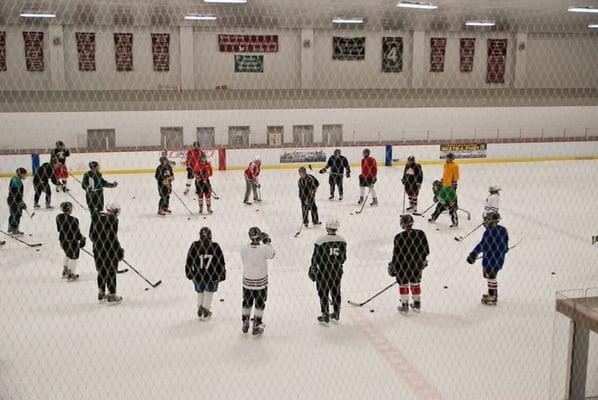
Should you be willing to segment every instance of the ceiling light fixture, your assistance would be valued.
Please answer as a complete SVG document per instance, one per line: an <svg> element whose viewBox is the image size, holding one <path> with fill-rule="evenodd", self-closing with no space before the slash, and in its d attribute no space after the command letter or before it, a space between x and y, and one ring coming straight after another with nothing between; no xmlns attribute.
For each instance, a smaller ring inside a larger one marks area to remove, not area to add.
<svg viewBox="0 0 598 400"><path fill-rule="evenodd" d="M363 22L363 18L361 17L347 18L338 17L334 17L336 18L333 18L332 22L336 24L362 24Z"/></svg>
<svg viewBox="0 0 598 400"><path fill-rule="evenodd" d="M587 27L591 29L598 29L598 24L589 24Z"/></svg>
<svg viewBox="0 0 598 400"><path fill-rule="evenodd" d="M233 4L243 4L247 3L247 0L204 0L205 3L214 3Z"/></svg>
<svg viewBox="0 0 598 400"><path fill-rule="evenodd" d="M215 15L192 14L191 14L184 16L185 21L186 20L201 21L213 21L217 19L217 16Z"/></svg>
<svg viewBox="0 0 598 400"><path fill-rule="evenodd" d="M24 18L56 18L56 15L52 13L40 12L34 12L28 11L26 12L22 12L21 11L20 16Z"/></svg>
<svg viewBox="0 0 598 400"><path fill-rule="evenodd" d="M598 8L592 7L583 7L575 6L574 7L570 7L566 10L569 12L584 13L598 13Z"/></svg>
<svg viewBox="0 0 598 400"><path fill-rule="evenodd" d="M466 26L479 27L491 27L496 25L497 24L493 21L484 21L475 20L471 21L466 21L465 24Z"/></svg>
<svg viewBox="0 0 598 400"><path fill-rule="evenodd" d="M404 1L400 1L397 5L398 7L403 8L420 9L429 10L433 10L438 8L438 6L431 3L419 2Z"/></svg>

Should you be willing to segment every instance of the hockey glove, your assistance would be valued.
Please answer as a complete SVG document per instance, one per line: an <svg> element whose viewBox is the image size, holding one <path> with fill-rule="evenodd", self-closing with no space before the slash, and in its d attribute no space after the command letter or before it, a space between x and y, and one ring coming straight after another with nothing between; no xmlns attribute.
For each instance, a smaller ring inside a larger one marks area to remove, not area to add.
<svg viewBox="0 0 598 400"><path fill-rule="evenodd" d="M467 263L472 264L474 264L476 260L476 254L474 253L470 253L466 259Z"/></svg>
<svg viewBox="0 0 598 400"><path fill-rule="evenodd" d="M314 282L316 281L317 268L313 265L309 267L308 272L308 276L311 281Z"/></svg>
<svg viewBox="0 0 598 400"><path fill-rule="evenodd" d="M451 186L452 186L452 189L456 191L458 186L458 183L457 182L453 182Z"/></svg>
<svg viewBox="0 0 598 400"><path fill-rule="evenodd" d="M25 210L27 209L27 205L25 203L21 203L20 206L21 209Z"/></svg>
<svg viewBox="0 0 598 400"><path fill-rule="evenodd" d="M125 254L125 250L123 248L119 248L118 253L118 260L121 261L124 259Z"/></svg>
<svg viewBox="0 0 598 400"><path fill-rule="evenodd" d="M389 276L394 277L396 277L396 269L391 261L390 263L389 261L388 268L388 272Z"/></svg>
<svg viewBox="0 0 598 400"><path fill-rule="evenodd" d="M428 260L425 260L423 261L422 270L426 268L428 265Z"/></svg>
<svg viewBox="0 0 598 400"><path fill-rule="evenodd" d="M112 187L117 187L118 186L118 182L114 181L116 182L113 182Z"/></svg>
<svg viewBox="0 0 598 400"><path fill-rule="evenodd" d="M403 179L402 177L401 182L404 186L406 182L406 181L404 177Z"/></svg>
<svg viewBox="0 0 598 400"><path fill-rule="evenodd" d="M271 243L271 239L267 233L263 232L262 231L261 238L262 243L266 244Z"/></svg>
<svg viewBox="0 0 598 400"><path fill-rule="evenodd" d="M436 203L438 202L438 200L437 196L434 196L433 198L433 202Z"/></svg>
<svg viewBox="0 0 598 400"><path fill-rule="evenodd" d="M79 240L79 246L80 248L84 248L86 244L86 239L87 238L83 237Z"/></svg>
<svg viewBox="0 0 598 400"><path fill-rule="evenodd" d="M351 175L349 170L348 172L347 170L346 177L347 179L350 178L350 174Z"/></svg>
<svg viewBox="0 0 598 400"><path fill-rule="evenodd" d="M320 175L321 174L324 174L326 172L326 168L323 168L319 170Z"/></svg>
<svg viewBox="0 0 598 400"><path fill-rule="evenodd" d="M220 282L225 281L226 277L226 270L223 270L218 277L218 282Z"/></svg>

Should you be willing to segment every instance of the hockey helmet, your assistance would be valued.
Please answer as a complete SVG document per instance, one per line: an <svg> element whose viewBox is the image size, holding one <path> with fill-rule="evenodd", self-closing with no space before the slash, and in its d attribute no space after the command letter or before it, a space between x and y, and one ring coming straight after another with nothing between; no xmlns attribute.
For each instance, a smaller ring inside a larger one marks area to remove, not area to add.
<svg viewBox="0 0 598 400"><path fill-rule="evenodd" d="M337 219L333 218L326 221L326 229L335 231L339 229L340 225L339 221Z"/></svg>
<svg viewBox="0 0 598 400"><path fill-rule="evenodd" d="M211 241L212 239L212 233L209 227L202 227L199 232L199 237L201 241Z"/></svg>
<svg viewBox="0 0 598 400"><path fill-rule="evenodd" d="M194 141L192 145L193 149L200 149L200 147L201 147L199 142L198 141Z"/></svg>
<svg viewBox="0 0 598 400"><path fill-rule="evenodd" d="M99 163L96 161L92 161L88 164L90 169L94 169L99 167Z"/></svg>
<svg viewBox="0 0 598 400"><path fill-rule="evenodd" d="M333 154L336 156L340 156L341 154L341 150L337 148L338 149L335 149Z"/></svg>
<svg viewBox="0 0 598 400"><path fill-rule="evenodd" d="M363 155L366 157L370 156L370 152L371 153L369 148L367 148L363 150Z"/></svg>
<svg viewBox="0 0 598 400"><path fill-rule="evenodd" d="M446 155L446 159L449 160L454 160L455 158L455 157L454 153L449 153Z"/></svg>
<svg viewBox="0 0 598 400"><path fill-rule="evenodd" d="M164 155L159 158L159 162L162 163L166 161L168 161L168 160L167 156Z"/></svg>
<svg viewBox="0 0 598 400"><path fill-rule="evenodd" d="M261 162L261 157L258 155L256 155L254 159L256 162Z"/></svg>
<svg viewBox="0 0 598 400"><path fill-rule="evenodd" d="M408 162L413 163L415 162L415 157L412 155L410 155L407 159Z"/></svg>
<svg viewBox="0 0 598 400"><path fill-rule="evenodd" d="M248 233L251 240L259 240L261 237L262 236L262 232L260 228L255 226L250 228Z"/></svg>
<svg viewBox="0 0 598 400"><path fill-rule="evenodd" d="M60 208L63 213L68 213L72 212L73 206L71 202L66 201L60 204Z"/></svg>
<svg viewBox="0 0 598 400"><path fill-rule="evenodd" d="M121 211L121 209L120 205L116 202L109 202L105 209L108 211L110 211L116 215L119 215Z"/></svg>
<svg viewBox="0 0 598 400"><path fill-rule="evenodd" d="M433 191L438 191L442 186L442 182L439 180L435 180L433 183Z"/></svg>
<svg viewBox="0 0 598 400"><path fill-rule="evenodd" d="M497 212L491 212L487 214L486 213L485 220L486 225L493 225L491 226L498 224L501 219L501 217L499 213Z"/></svg>
<svg viewBox="0 0 598 400"><path fill-rule="evenodd" d="M19 177L23 177L27 175L28 171L24 168L21 167L16 169L16 173Z"/></svg>
<svg viewBox="0 0 598 400"><path fill-rule="evenodd" d="M402 229L405 229L410 228L413 226L414 222L414 220L412 216L408 214L404 215L401 215L400 218L400 225Z"/></svg>
<svg viewBox="0 0 598 400"><path fill-rule="evenodd" d="M64 147L64 143L63 142L59 140L60 141L56 141L56 147Z"/></svg>
<svg viewBox="0 0 598 400"><path fill-rule="evenodd" d="M491 193L500 191L502 188L497 184L493 184L489 186L488 191Z"/></svg>
<svg viewBox="0 0 598 400"><path fill-rule="evenodd" d="M299 173L301 174L305 173L306 175L307 171L305 167L300 167L298 170Z"/></svg>

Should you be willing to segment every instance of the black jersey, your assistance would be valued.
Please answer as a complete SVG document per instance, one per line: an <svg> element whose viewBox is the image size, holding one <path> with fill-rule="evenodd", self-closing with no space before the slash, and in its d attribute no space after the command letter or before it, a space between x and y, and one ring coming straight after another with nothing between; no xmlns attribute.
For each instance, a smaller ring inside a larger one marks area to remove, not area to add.
<svg viewBox="0 0 598 400"><path fill-rule="evenodd" d="M214 242L205 243L200 241L194 241L191 245L188 251L185 269L186 277L191 280L207 282L219 282L224 281L226 277L225 262L222 251L218 243Z"/></svg>
<svg viewBox="0 0 598 400"><path fill-rule="evenodd" d="M337 156L333 155L329 157L326 168L330 168L330 172L334 174L338 174L343 175L345 171L350 174L350 167L347 158L343 156Z"/></svg>
<svg viewBox="0 0 598 400"><path fill-rule="evenodd" d="M347 246L346 241L342 236L326 234L318 238L315 243L311 261L311 265L321 272L328 271L333 272L342 273L342 267L347 257Z"/></svg>
<svg viewBox="0 0 598 400"><path fill-rule="evenodd" d="M118 218L114 215L100 213L92 217L92 223L90 229L90 238L93 243L94 253L95 257L103 258L118 259L122 250L118 238L118 229L119 223Z"/></svg>
<svg viewBox="0 0 598 400"><path fill-rule="evenodd" d="M409 164L409 163L405 165L402 180L402 182L408 190L415 190L417 187L417 185L421 185L423 181L423 171L421 165L417 163Z"/></svg>
<svg viewBox="0 0 598 400"><path fill-rule="evenodd" d="M62 213L56 216L56 222L57 230L59 233L59 239L61 242L66 241L78 241L84 238L80 231L79 225L79 221L77 218L67 214Z"/></svg>
<svg viewBox="0 0 598 400"><path fill-rule="evenodd" d="M425 234L422 230L413 229L409 231L404 231L396 235L394 239L394 246L392 263L395 269L399 270L401 269L412 268L423 269L426 258L430 254L427 238Z"/></svg>
<svg viewBox="0 0 598 400"><path fill-rule="evenodd" d="M64 148L62 149L57 147L53 150L52 151L51 155L51 159L55 161L58 164L65 164L66 160L66 158L70 156L70 152L69 150Z"/></svg>
<svg viewBox="0 0 598 400"><path fill-rule="evenodd" d="M302 201L313 200L313 194L317 189L319 185L319 181L313 176L308 174L305 178L300 178L298 182L299 193L299 197Z"/></svg>
<svg viewBox="0 0 598 400"><path fill-rule="evenodd" d="M172 181L174 178L173 170L171 165L164 165L160 164L156 169L155 174L155 178L157 182L160 187L165 186L170 186Z"/></svg>
<svg viewBox="0 0 598 400"><path fill-rule="evenodd" d="M35 173L33 177L33 183L47 183L51 180L54 185L60 185L56 177L54 169L50 163L46 162L41 165Z"/></svg>

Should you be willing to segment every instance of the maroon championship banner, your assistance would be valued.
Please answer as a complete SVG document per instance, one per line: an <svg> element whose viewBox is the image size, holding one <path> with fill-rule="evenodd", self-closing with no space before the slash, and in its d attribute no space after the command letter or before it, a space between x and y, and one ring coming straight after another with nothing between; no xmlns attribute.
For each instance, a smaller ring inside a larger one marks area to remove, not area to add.
<svg viewBox="0 0 598 400"><path fill-rule="evenodd" d="M218 35L219 49L220 52L229 52L242 53L246 52L253 53L259 53L278 52L278 35L237 35L221 34Z"/></svg>
<svg viewBox="0 0 598 400"><path fill-rule="evenodd" d="M486 83L496 83L501 84L506 82L504 78L505 74L507 50L507 39L488 39L488 51L487 70Z"/></svg>
<svg viewBox="0 0 598 400"><path fill-rule="evenodd" d="M467 73L472 72L473 68L475 49L475 38L460 38L460 72Z"/></svg>
<svg viewBox="0 0 598 400"><path fill-rule="evenodd" d="M114 33L116 67L117 71L125 71L123 72L133 71L133 33Z"/></svg>
<svg viewBox="0 0 598 400"><path fill-rule="evenodd" d="M95 52L95 33L89 32L75 32L77 48L78 56L78 63L79 71L96 71Z"/></svg>
<svg viewBox="0 0 598 400"><path fill-rule="evenodd" d="M43 42L43 32L23 32L24 44L25 50L26 70L32 72L39 72L44 71Z"/></svg>
<svg viewBox="0 0 598 400"><path fill-rule="evenodd" d="M444 72L444 63L446 48L446 38L431 38L431 57L430 72Z"/></svg>
<svg viewBox="0 0 598 400"><path fill-rule="evenodd" d="M7 71L6 54L6 32L4 31L0 31L0 71Z"/></svg>
<svg viewBox="0 0 598 400"><path fill-rule="evenodd" d="M154 71L159 72L169 72L169 53L170 35L167 33L152 33L151 36L152 44L153 66Z"/></svg>

